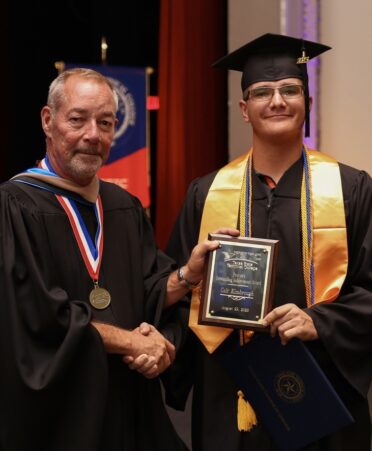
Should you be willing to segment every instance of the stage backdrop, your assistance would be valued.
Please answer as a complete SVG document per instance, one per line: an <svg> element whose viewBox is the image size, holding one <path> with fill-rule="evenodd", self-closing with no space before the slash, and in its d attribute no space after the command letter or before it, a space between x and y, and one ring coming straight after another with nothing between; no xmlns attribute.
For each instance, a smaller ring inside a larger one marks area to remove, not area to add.
<svg viewBox="0 0 372 451"><path fill-rule="evenodd" d="M119 120L109 158L105 165L101 168L98 174L101 179L117 184L139 198L145 208L150 207L150 171L148 138L147 133L148 129L147 98L148 76L147 68L137 68L101 65L97 66L83 64L61 63L60 71L76 67L83 67L93 69L108 77L113 84L117 92L119 100L118 120Z"/></svg>

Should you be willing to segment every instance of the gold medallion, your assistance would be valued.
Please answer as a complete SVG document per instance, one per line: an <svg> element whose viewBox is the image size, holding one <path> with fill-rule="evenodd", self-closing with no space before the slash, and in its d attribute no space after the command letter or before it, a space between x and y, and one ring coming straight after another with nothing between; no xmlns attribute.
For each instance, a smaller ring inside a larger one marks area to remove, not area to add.
<svg viewBox="0 0 372 451"><path fill-rule="evenodd" d="M110 305L111 301L111 296L109 292L105 289L98 286L94 286L96 287L90 292L89 299L91 305L95 308L99 310L102 310L106 308Z"/></svg>

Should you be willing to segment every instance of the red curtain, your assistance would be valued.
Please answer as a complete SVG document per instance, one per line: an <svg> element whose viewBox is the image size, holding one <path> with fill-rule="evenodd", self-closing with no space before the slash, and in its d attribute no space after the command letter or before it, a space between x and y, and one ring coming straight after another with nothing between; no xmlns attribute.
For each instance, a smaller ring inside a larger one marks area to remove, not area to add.
<svg viewBox="0 0 372 451"><path fill-rule="evenodd" d="M227 133L226 114L227 102L226 73L220 69L212 69L211 64L226 53L226 0L161 0L160 19L159 82L160 108L158 118L158 135L156 165L156 213L155 228L158 245L164 248L179 211L188 186L191 180L212 171L225 164L227 160Z"/></svg>

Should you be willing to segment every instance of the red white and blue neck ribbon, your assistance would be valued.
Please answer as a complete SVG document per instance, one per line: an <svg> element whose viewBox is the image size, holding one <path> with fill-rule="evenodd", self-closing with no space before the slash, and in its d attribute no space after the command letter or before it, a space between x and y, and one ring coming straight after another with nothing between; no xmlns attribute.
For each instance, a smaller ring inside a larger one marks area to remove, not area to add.
<svg viewBox="0 0 372 451"><path fill-rule="evenodd" d="M92 240L82 217L77 206L76 201L69 197L60 194L54 193L57 199L66 213L83 259L90 276L94 282L98 283L99 273L103 251L103 212L101 199L99 194L95 203L89 203L94 210L97 221L97 229L94 242ZM39 162L38 167L28 169L25 173L34 174L39 174L59 178L60 176L56 174L49 162L48 156ZM87 204L87 202L82 203Z"/></svg>
<svg viewBox="0 0 372 451"><path fill-rule="evenodd" d="M98 281L99 273L103 251L103 211L100 196L98 196L94 209L97 220L97 229L95 237L95 242L93 243L88 231L74 200L64 196L56 194L56 197L67 214L69 220L76 240L83 259L91 278L96 282Z"/></svg>

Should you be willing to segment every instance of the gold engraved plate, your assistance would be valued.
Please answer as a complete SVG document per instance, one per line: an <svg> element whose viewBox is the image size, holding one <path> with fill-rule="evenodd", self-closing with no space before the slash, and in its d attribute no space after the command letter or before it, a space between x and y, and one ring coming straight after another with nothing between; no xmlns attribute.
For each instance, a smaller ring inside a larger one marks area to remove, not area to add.
<svg viewBox="0 0 372 451"><path fill-rule="evenodd" d="M111 296L109 292L105 289L97 286L90 292L89 298L90 304L95 308L99 310L102 310L106 308L110 305L111 301Z"/></svg>

